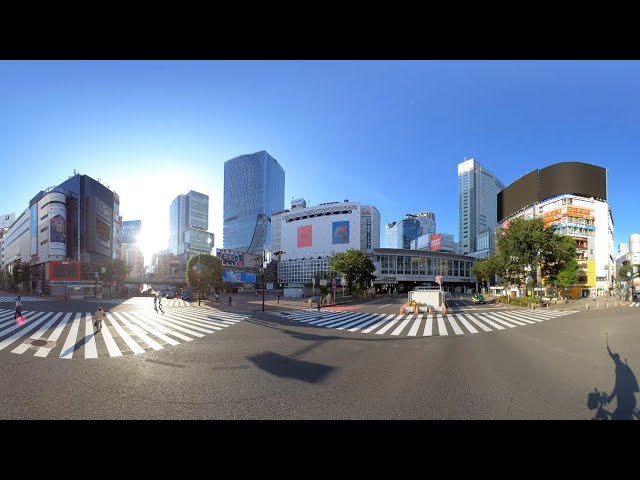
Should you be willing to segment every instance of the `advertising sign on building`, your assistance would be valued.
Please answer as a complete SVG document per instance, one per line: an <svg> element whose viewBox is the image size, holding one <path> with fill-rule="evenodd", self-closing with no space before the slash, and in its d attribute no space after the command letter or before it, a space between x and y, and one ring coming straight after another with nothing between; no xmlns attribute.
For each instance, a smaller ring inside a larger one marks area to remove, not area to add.
<svg viewBox="0 0 640 480"><path fill-rule="evenodd" d="M435 235L431 235L430 246L430 251L437 251L441 249L442 245L442 234L433 234Z"/></svg>
<svg viewBox="0 0 640 480"><path fill-rule="evenodd" d="M16 214L13 213L9 214L4 214L0 216L0 229L3 228L8 228L14 223L15 219L15 215Z"/></svg>
<svg viewBox="0 0 640 480"><path fill-rule="evenodd" d="M217 249L217 255L221 260L223 266L229 266L244 267L244 254L241 252L225 249Z"/></svg>
<svg viewBox="0 0 640 480"><path fill-rule="evenodd" d="M575 207L567 207L566 211L568 216L576 217L581 218L590 218L592 217L592 213L590 209Z"/></svg>
<svg viewBox="0 0 640 480"><path fill-rule="evenodd" d="M332 222L332 244L349 244L349 221L339 221L337 222Z"/></svg>
<svg viewBox="0 0 640 480"><path fill-rule="evenodd" d="M31 246L30 253L32 257L38 254L38 224L37 211L38 205L36 202L31 208L30 213L31 229L30 227L31 242Z"/></svg>
<svg viewBox="0 0 640 480"><path fill-rule="evenodd" d="M76 261L51 261L49 264L49 277L50 281L80 281L80 262Z"/></svg>
<svg viewBox="0 0 640 480"><path fill-rule="evenodd" d="M252 273L231 271L226 271L226 269L223 273L223 281L231 283L256 283L256 274Z"/></svg>
<svg viewBox="0 0 640 480"><path fill-rule="evenodd" d="M297 248L309 247L313 246L312 245L312 225L307 225L303 226L299 226L297 230Z"/></svg>
<svg viewBox="0 0 640 480"><path fill-rule="evenodd" d="M367 250L371 250L371 218L367 216L366 221L366 248Z"/></svg>
<svg viewBox="0 0 640 480"><path fill-rule="evenodd" d="M141 233L141 220L134 220L132 221L124 221L122 228L122 243L132 244L136 243L136 239Z"/></svg>
<svg viewBox="0 0 640 480"><path fill-rule="evenodd" d="M66 256L66 206L58 204L49 204L49 255L57 255Z"/></svg>

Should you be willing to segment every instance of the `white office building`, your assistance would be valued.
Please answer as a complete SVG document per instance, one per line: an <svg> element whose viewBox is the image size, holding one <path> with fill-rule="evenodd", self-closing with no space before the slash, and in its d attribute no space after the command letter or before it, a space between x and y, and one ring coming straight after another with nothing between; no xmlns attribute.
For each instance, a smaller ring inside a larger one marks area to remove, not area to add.
<svg viewBox="0 0 640 480"><path fill-rule="evenodd" d="M488 230L494 229L497 225L496 213L497 209L497 195L504 187L503 183L492 173L481 165L474 159L467 159L458 165L459 222L459 249L461 254L466 254L477 251L477 241L478 235Z"/></svg>

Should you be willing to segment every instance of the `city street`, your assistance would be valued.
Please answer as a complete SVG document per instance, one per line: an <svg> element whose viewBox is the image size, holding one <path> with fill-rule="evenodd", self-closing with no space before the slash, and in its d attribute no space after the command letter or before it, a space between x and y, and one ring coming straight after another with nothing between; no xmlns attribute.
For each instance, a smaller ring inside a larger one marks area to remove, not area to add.
<svg viewBox="0 0 640 480"><path fill-rule="evenodd" d="M590 419L597 413L587 406L588 395L596 390L610 394L616 383L616 366L607 351L607 343L634 374L640 366L639 336L640 308L584 309L573 308L538 310L490 307L442 315L398 315L406 296L384 297L354 305L323 308L320 313L307 309L303 301L291 302L269 298L265 314L260 311L261 298L235 294L233 305L188 306L164 300L164 314L154 312L151 298L138 298L119 303L101 303L107 314L102 331L94 335L91 319L97 308L95 301L25 300L25 324L14 322L12 297L0 299L0 419ZM614 399L604 410L614 412L618 403Z"/></svg>

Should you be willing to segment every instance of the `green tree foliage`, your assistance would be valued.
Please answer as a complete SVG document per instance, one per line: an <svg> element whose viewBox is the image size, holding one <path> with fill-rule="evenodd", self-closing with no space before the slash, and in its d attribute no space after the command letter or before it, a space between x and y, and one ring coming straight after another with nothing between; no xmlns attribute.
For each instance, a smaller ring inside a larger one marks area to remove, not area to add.
<svg viewBox="0 0 640 480"><path fill-rule="evenodd" d="M490 257L478 260L474 263L471 269L471 273L476 276L476 278L481 285L486 281L487 289L489 288L490 284L490 279L495 275L497 270L496 265L495 257L492 256Z"/></svg>
<svg viewBox="0 0 640 480"><path fill-rule="evenodd" d="M19 286L29 282L31 278L30 271L30 264L27 262L22 262L18 261L13 267L11 278L12 281L15 286Z"/></svg>
<svg viewBox="0 0 640 480"><path fill-rule="evenodd" d="M624 262L619 269L619 281L626 281L631 278L635 278L640 277L640 265L635 265L631 266L628 262ZM627 276L627 272L631 272L631 276Z"/></svg>
<svg viewBox="0 0 640 480"><path fill-rule="evenodd" d="M350 249L343 253L338 253L332 256L330 260L330 268L334 271L344 275L349 291L351 291L352 286L355 282L361 287L366 286L371 280L375 279L375 267L372 261L365 254L358 250Z"/></svg>
<svg viewBox="0 0 640 480"><path fill-rule="evenodd" d="M123 285L127 276L133 268L132 266L128 266L124 260L120 259L113 259L106 262L104 266L106 269L106 273L104 274L104 278L111 279L115 280L117 284Z"/></svg>
<svg viewBox="0 0 640 480"><path fill-rule="evenodd" d="M572 258L564 264L557 274L555 281L556 286L565 289L571 286L576 284L578 280L578 263L576 259Z"/></svg>
<svg viewBox="0 0 640 480"><path fill-rule="evenodd" d="M223 286L222 267L221 259L215 256L206 254L195 255L188 260L185 276L188 285L193 288L200 286L201 291L206 288L211 287L219 291ZM197 271L197 266L199 263L203 266L201 271Z"/></svg>
<svg viewBox="0 0 640 480"><path fill-rule="evenodd" d="M528 220L517 218L511 221L507 229L498 229L496 237L496 250L493 255L493 259L496 271L504 280L511 284L521 285L528 275L535 279L540 271L540 279L548 283L555 284L558 275L568 262L575 258L576 250L575 240L569 236L555 234L552 227L544 228L543 220L539 218Z"/></svg>

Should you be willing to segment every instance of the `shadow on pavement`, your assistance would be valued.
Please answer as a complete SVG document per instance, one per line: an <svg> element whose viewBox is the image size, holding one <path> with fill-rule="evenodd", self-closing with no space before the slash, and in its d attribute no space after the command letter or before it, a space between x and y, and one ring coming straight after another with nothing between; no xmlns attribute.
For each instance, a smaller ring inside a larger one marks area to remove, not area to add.
<svg viewBox="0 0 640 480"><path fill-rule="evenodd" d="M599 392L597 388L588 395L588 400L587 405L590 410L598 409L593 419L629 420L636 419L640 419L640 413L636 407L637 403L635 394L640 391L637 380L632 370L628 365L626 357L623 363L618 353L613 353L607 344L607 350L610 357L614 363L615 382L613 390L611 394L607 396L605 392ZM604 408L605 404L611 403L615 397L616 401L616 408L612 413Z"/></svg>
<svg viewBox="0 0 640 480"><path fill-rule="evenodd" d="M265 352L248 358L252 362L259 368L267 372L280 377L292 378L311 383L317 383L321 381L336 368L334 367L287 357L273 352Z"/></svg>

